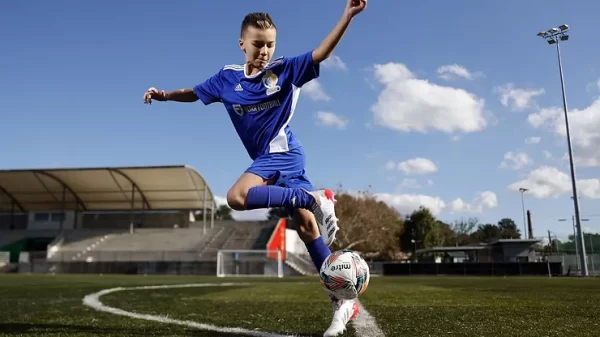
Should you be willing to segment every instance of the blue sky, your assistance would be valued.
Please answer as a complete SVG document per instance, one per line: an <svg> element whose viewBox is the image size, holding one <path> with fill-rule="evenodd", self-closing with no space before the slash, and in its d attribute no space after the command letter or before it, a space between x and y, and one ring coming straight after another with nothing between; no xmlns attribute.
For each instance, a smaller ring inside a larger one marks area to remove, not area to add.
<svg viewBox="0 0 600 337"><path fill-rule="evenodd" d="M547 228L562 236L571 232L570 223L556 221L572 215L568 162L562 159L566 152L556 51L535 35L538 31L568 23L574 35L562 45L565 75L578 168L582 214L591 220L584 225L600 232L600 148L600 93L599 47L594 44L600 3L592 1L563 2L553 1L456 2L424 1L416 2L371 0L366 11L357 17L319 79L305 88L291 126L306 148L308 174L315 185L333 187L339 183L351 191L367 189L404 212L422 204L432 207L441 219L450 221L476 215L483 222L496 222L503 217L511 217L522 227L521 196L513 189L528 186L525 203L532 212L535 236L546 235ZM226 64L244 63L237 41L241 19L249 11L268 11L273 15L279 30L276 56L299 54L317 46L337 21L345 4L344 0L291 2L261 1L195 1L126 3L113 1L7 2L0 13L2 60L0 66L1 168L190 164L206 178L216 195L223 196L250 161L221 105L170 103L143 105L142 94L150 86L168 90L196 85Z"/></svg>

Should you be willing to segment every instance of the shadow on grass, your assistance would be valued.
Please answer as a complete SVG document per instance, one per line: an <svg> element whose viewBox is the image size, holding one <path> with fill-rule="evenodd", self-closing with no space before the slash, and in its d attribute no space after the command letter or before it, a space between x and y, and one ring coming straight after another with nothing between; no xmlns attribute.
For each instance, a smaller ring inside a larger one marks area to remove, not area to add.
<svg viewBox="0 0 600 337"><path fill-rule="evenodd" d="M120 327L103 327L79 325L63 324L31 323L0 323L0 333L10 335L17 335L30 333L35 335L46 334L62 334L60 335L76 333L80 334L84 333L97 334L103 334L118 333L130 335L145 335L147 333L140 329L131 329Z"/></svg>
<svg viewBox="0 0 600 337"><path fill-rule="evenodd" d="M0 334L5 335L17 335L30 334L34 336L45 335L65 335L74 334L94 336L101 335L130 336L182 336L205 337L243 337L243 334L217 333L217 332L192 329L170 329L166 326L163 328L139 328L109 327L87 326L83 325L31 323L0 323ZM308 337L318 337L322 335L318 334L304 334L300 333L300 335ZM152 330L150 334L148 330Z"/></svg>

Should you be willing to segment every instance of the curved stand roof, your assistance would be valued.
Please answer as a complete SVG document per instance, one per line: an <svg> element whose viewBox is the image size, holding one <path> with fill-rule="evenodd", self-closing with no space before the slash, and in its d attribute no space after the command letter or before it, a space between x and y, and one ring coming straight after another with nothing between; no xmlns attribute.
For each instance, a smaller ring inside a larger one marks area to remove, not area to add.
<svg viewBox="0 0 600 337"><path fill-rule="evenodd" d="M119 167L0 170L0 211L46 211L75 210L84 211L197 210L216 208L213 195L205 179L194 169L185 165L175 166Z"/></svg>

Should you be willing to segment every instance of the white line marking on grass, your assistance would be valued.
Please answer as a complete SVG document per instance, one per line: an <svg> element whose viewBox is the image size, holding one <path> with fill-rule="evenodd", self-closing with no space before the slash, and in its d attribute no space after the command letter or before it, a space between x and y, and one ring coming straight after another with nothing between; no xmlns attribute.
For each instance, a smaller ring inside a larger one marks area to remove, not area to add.
<svg viewBox="0 0 600 337"><path fill-rule="evenodd" d="M380 337L386 337L381 329L377 324L374 318L364 307L359 301L360 311L358 316L354 319L353 324L357 336Z"/></svg>
<svg viewBox="0 0 600 337"><path fill-rule="evenodd" d="M162 316L145 314L141 314L107 306L100 301L100 297L114 292L136 290L168 289L198 287L219 287L236 286L251 285L248 283L221 283L217 284L211 283L204 283L200 284L163 285L157 286L121 287L107 289L88 295L83 298L83 304L96 310L113 314L118 315L162 323L173 324L194 328L201 330L212 331L220 333L234 334L247 336L260 337L295 337L298 335L284 335L240 328L236 327L221 327L209 324L200 323L192 321L187 321L172 319Z"/></svg>

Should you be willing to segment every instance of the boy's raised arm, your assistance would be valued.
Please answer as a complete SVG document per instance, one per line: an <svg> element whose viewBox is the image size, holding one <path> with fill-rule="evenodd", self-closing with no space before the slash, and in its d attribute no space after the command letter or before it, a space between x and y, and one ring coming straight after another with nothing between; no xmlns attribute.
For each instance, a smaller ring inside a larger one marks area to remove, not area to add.
<svg viewBox="0 0 600 337"><path fill-rule="evenodd" d="M343 14L341 18L333 29L316 49L312 53L312 58L314 63L319 63L327 59L331 55L344 34L353 18L367 7L367 0L348 0Z"/></svg>

